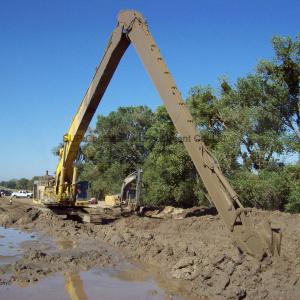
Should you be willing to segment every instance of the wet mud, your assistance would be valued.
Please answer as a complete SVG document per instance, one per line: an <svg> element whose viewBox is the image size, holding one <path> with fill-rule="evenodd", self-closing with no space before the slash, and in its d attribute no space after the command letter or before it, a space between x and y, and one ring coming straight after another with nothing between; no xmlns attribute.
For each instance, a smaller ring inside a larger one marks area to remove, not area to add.
<svg viewBox="0 0 300 300"><path fill-rule="evenodd" d="M0 206L0 226L12 227L29 232L38 232L47 236L51 236L57 245L57 241L62 241L63 245L48 249L39 249L37 244L27 248L22 258L13 263L0 266L0 283L4 284L27 283L39 283L47 277L57 274L83 272L96 268L115 268L123 263L126 258L140 265L142 270L153 277L161 290L168 290L169 295L176 295L185 299L299 299L300 292L300 216L276 212L254 211L254 219L258 224L262 218L268 218L283 230L282 253L280 258L267 258L262 261L240 254L234 246L224 225L217 215L210 215L186 218L181 220L167 219L158 219L134 216L118 219L107 225L81 224L71 220L65 220L47 210L42 210L27 203L19 202L9 206L3 202ZM134 272L129 275L124 271L112 276L134 276L139 272ZM142 278L141 274L136 276Z"/></svg>

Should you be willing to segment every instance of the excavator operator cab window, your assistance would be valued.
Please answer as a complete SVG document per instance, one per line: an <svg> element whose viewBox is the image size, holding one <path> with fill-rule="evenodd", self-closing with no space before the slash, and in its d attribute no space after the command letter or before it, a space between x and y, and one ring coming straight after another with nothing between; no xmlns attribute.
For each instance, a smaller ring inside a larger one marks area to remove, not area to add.
<svg viewBox="0 0 300 300"><path fill-rule="evenodd" d="M87 200L88 196L88 188L89 184L88 181L81 181L76 184L76 200Z"/></svg>

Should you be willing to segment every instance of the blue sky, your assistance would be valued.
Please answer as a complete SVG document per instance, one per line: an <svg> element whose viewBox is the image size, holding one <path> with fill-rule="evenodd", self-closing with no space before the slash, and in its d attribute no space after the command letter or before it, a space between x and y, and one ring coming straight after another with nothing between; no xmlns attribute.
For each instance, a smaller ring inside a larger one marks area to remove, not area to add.
<svg viewBox="0 0 300 300"><path fill-rule="evenodd" d="M41 175L47 170L54 173L57 161L50 150L60 142L87 88L102 55L111 32L115 28L117 13L123 9L136 9L143 13L147 20L151 31L184 97L186 97L190 88L195 85L206 85L217 86L219 76L226 75L233 83L239 76L244 76L253 71L259 59L272 57L271 37L276 34L295 36L299 34L300 22L300 1L254 0L169 1L155 0L150 1L124 0L105 1L95 0L59 0L44 1L40 0L0 0L0 130L1 141L0 152L0 180ZM147 105L154 109L162 103L133 49L129 48L122 60L96 114L106 114L122 105Z"/></svg>

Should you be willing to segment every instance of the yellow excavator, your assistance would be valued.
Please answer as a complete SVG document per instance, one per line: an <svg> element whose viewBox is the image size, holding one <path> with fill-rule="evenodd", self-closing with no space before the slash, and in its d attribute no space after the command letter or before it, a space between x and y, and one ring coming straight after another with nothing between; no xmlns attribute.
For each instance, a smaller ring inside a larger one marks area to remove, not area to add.
<svg viewBox="0 0 300 300"><path fill-rule="evenodd" d="M133 172L124 179L122 185L120 194L116 195L106 195L105 198L105 205L111 207L118 207L127 206L131 207L130 210L134 211L135 209L136 208L140 206L140 197L142 182L142 169L137 169L137 170Z"/></svg>
<svg viewBox="0 0 300 300"><path fill-rule="evenodd" d="M207 190L209 199L213 203L231 235L234 244L242 251L258 258L268 255L280 255L281 233L279 228L272 228L269 222L265 222L264 234L256 230L254 226L250 208L243 208L238 196L223 174L216 160L204 143L192 117L181 95L173 78L162 57L161 53L150 32L145 18L138 11L128 10L119 13L117 25L110 38L99 65L66 134L63 139L64 144L60 151L60 160L56 169L55 178L47 178L42 185L36 186L37 195L45 201L63 207L75 205L76 200L86 196L87 182L77 182L77 176L76 159L79 151L79 147L90 122L122 57L129 45L133 45L159 94L180 136L192 138L182 140L195 166Z"/></svg>

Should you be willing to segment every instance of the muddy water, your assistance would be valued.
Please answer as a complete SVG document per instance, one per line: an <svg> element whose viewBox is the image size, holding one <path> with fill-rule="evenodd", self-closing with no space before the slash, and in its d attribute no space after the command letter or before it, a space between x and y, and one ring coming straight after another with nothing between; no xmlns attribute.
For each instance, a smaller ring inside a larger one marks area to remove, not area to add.
<svg viewBox="0 0 300 300"><path fill-rule="evenodd" d="M46 299L93 300L95 299L104 300L161 299L184 299L176 296L179 289L141 266L124 260L114 267L106 268L97 268L82 272L67 272L42 279L35 283L18 285L14 284L10 285L0 285L0 300L8 299L11 300L28 299L35 300ZM0 227L0 264L8 264L14 262L22 256L22 252L28 247L35 248L43 247L50 251L57 249L63 251L67 249L77 248L81 249L93 247L86 242L82 245L76 244L69 240L57 240L51 241L52 245L45 243L45 239L34 234L27 234L14 229L5 229Z"/></svg>
<svg viewBox="0 0 300 300"><path fill-rule="evenodd" d="M51 299L71 300L75 299L82 300L102 299L110 300L155 299L182 299L171 294L161 289L154 280L150 277L132 280L126 280L121 277L111 275L111 271L103 269L95 269L88 272L74 273L66 273L63 275L48 278L37 283L25 287L15 286L6 286L0 287L0 299L6 299L15 300L24 299L39 300L41 299L46 300ZM130 272L134 272L133 268Z"/></svg>
<svg viewBox="0 0 300 300"><path fill-rule="evenodd" d="M26 241L32 241L36 240L36 234L28 234L12 228L6 228L0 227L0 264L4 264L11 263L21 257L22 251L22 243Z"/></svg>

